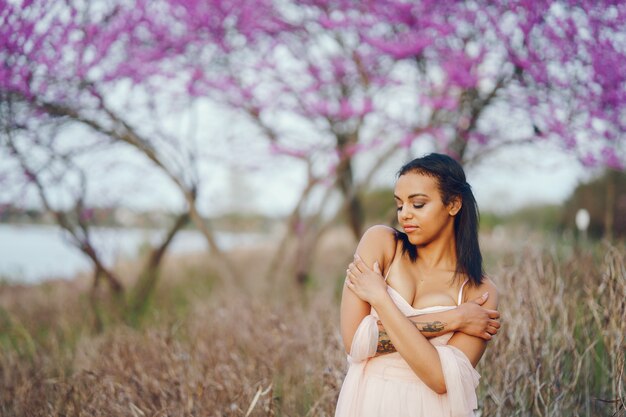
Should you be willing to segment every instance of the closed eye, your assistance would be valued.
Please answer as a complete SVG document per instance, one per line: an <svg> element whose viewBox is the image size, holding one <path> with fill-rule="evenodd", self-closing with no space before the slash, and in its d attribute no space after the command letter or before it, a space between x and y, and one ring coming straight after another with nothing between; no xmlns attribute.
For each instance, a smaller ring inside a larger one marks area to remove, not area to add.
<svg viewBox="0 0 626 417"><path fill-rule="evenodd" d="M425 204L423 203L421 204L413 204L413 207L417 209L423 208ZM402 206L400 206L395 208L397 209L395 210L400 211L402 208Z"/></svg>

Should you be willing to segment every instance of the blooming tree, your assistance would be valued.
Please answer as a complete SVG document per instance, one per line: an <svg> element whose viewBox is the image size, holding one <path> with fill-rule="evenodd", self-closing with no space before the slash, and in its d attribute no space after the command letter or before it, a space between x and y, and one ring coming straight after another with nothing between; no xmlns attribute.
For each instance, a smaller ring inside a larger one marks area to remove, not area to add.
<svg viewBox="0 0 626 417"><path fill-rule="evenodd" d="M151 256L135 290L138 309L154 287L158 265L174 235L190 216L205 236L213 252L220 253L213 231L201 216L197 208L198 191L203 182L197 173L198 157L191 142L179 132L173 132L160 122L175 108L189 103L186 97L177 93L177 75L170 63L185 46L174 43L175 37L159 36L172 30L162 24L164 9L154 2L105 2L36 0L19 2L3 2L0 6L0 105L2 129L2 158L15 163L8 166L21 172L23 176L5 175L2 182L25 180L27 186L36 189L42 204L69 234L72 240L94 264L96 285L102 275L116 292L122 291L122 284L103 263L90 237L88 213L93 194L87 190L91 168L77 163L77 159L86 153L107 153L110 161L123 147L141 156L153 170L168 178L180 192L187 206L188 213L182 213ZM222 263L221 276L234 276L233 270L224 257L217 257ZM61 205L50 196L64 189L65 201ZM77 126L83 127L79 136L67 132ZM169 99L164 104L160 101L167 90ZM81 179L77 188L75 176Z"/></svg>
<svg viewBox="0 0 626 417"><path fill-rule="evenodd" d="M299 277L305 277L314 244L335 216L320 215L338 195L342 202L337 215L344 212L355 238L362 234L363 212L360 195L380 166L400 151L427 143L432 150L448 153L463 163L474 163L500 147L526 143L552 142L577 155L583 164L623 167L626 158L623 145L625 81L617 63L624 62L624 4L608 1L473 1L463 2L379 0L307 0L298 2L259 0L169 0L101 3L35 1L4 3L2 21L0 87L4 94L27 103L33 111L87 125L108 137L135 147L164 172L182 190L196 224L204 231L212 248L218 248L194 207L199 179L192 168L193 155L176 136L162 134L153 121L138 121L127 108L113 105L112 91L141 88L148 97L167 97L183 107L193 100L213 100L235 109L254 130L239 140L257 143L262 139L268 154L301 162L308 179L289 222L297 244ZM159 106L148 99L138 105L149 111Z"/></svg>
<svg viewBox="0 0 626 417"><path fill-rule="evenodd" d="M384 0L380 1L316 0L268 4L264 2L224 3L228 11L237 10L223 21L224 35L218 49L204 40L212 34L207 22L218 17L204 2L170 0L171 17L183 30L187 46L181 61L188 76L188 91L193 97L210 97L241 111L267 141L270 152L302 161L309 178L291 218L292 230L303 253L308 253L324 228L318 216L305 216L312 200L321 201L315 190L324 189L323 205L337 190L343 199L342 209L356 238L362 234L363 220L360 193L383 162L398 151L426 141L432 150L449 154L465 164L475 163L492 152L506 146L550 141L577 155L583 164L622 167L625 161L622 136L624 125L624 76L616 63L624 61L624 6L616 2L532 1L461 2ZM359 166L364 175L356 176L354 164L370 152L379 155L377 162ZM258 23L246 32L239 31L237 24L252 20Z"/></svg>

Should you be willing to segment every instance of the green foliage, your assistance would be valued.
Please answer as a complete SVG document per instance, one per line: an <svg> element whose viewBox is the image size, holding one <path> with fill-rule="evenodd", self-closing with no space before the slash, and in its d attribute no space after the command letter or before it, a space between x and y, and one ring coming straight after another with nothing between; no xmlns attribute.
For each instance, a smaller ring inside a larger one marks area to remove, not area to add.
<svg viewBox="0 0 626 417"><path fill-rule="evenodd" d="M522 227L529 230L553 232L559 231L561 227L561 216L562 210L561 206L555 205L536 205L522 208L509 214L498 214L491 212L481 212L480 225L482 231L491 231L497 226L505 225L507 226Z"/></svg>
<svg viewBox="0 0 626 417"><path fill-rule="evenodd" d="M377 223L388 224L394 224L396 217L395 204L393 198L393 188L374 188L362 194L362 202L364 210L366 224L373 224Z"/></svg>
<svg viewBox="0 0 626 417"><path fill-rule="evenodd" d="M626 172L621 172L609 170L599 177L587 183L582 184L577 187L572 195L565 203L561 222L564 228L576 230L575 217L578 210L584 207L590 214L589 236L600 237L606 234L605 230L607 215L613 218L613 236L626 236L626 216L622 215L626 212Z"/></svg>
<svg viewBox="0 0 626 417"><path fill-rule="evenodd" d="M158 321L162 312L166 311L169 316L178 319L182 319L189 313L189 309L195 300L209 298L217 281L217 277L212 271L204 269L196 265L182 266L180 273L182 277L181 279L171 280L165 275L160 284L139 311L134 312L134 316L130 317L135 325L141 327L149 326L155 324L155 320Z"/></svg>
<svg viewBox="0 0 626 417"><path fill-rule="evenodd" d="M500 214L488 211L480 211L480 225L481 231L490 232L497 226L505 225L524 228L530 230L550 232L558 232L562 230L563 207L557 205L535 205L526 207L507 214ZM393 188L378 188L370 190L362 195L366 224L374 224L379 223L391 225L396 225L396 211L393 199Z"/></svg>
<svg viewBox="0 0 626 417"><path fill-rule="evenodd" d="M487 211L481 211L480 214L480 230L489 232L493 230L497 226L501 225L505 222L504 217L495 213Z"/></svg>
<svg viewBox="0 0 626 417"><path fill-rule="evenodd" d="M14 350L22 359L31 359L36 353L36 347L34 339L28 329L18 320L11 316L12 315L3 308L0 308L0 346L4 349L8 348Z"/></svg>

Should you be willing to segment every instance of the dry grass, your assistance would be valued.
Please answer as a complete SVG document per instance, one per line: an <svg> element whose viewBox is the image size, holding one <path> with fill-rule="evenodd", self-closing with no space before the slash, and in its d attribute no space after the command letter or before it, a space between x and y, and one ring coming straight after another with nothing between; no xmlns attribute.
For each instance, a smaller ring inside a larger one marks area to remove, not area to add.
<svg viewBox="0 0 626 417"><path fill-rule="evenodd" d="M77 285L51 285L32 288L0 288L0 413L4 416L247 416L308 416L331 416L346 366L338 331L338 307L343 271L355 244L338 231L322 245L314 272L315 282L303 291L297 290L283 274L276 277L276 287L268 288L263 279L270 252L268 248L235 252L247 280L244 288L217 284L210 260L200 256L172 260L165 266L163 279L149 314L136 328L112 323L102 334L92 334L89 300ZM626 332L626 276L624 247L598 245L579 252L562 242L558 245L536 242L522 250L486 240L485 247L493 264L488 268L500 288L503 330L489 347L479 369L482 375L479 393L482 416L624 416L624 336Z"/></svg>

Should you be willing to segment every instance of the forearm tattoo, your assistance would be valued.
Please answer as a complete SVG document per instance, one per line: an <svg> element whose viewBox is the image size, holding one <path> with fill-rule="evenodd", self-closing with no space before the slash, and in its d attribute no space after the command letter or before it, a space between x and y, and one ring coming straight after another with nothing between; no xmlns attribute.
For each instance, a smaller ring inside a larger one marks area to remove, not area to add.
<svg viewBox="0 0 626 417"><path fill-rule="evenodd" d="M392 343L387 333L384 329L380 329L379 334L377 348L375 356L378 356L383 354L392 353L396 351L395 347Z"/></svg>
<svg viewBox="0 0 626 417"><path fill-rule="evenodd" d="M417 329L427 337L432 337L434 333L438 333L444 331L447 325L447 323L439 321L434 321L432 322L413 322ZM379 332L377 348L375 356L396 352L396 349L389 336L384 328L379 328ZM378 321L378 325L380 326L382 322Z"/></svg>
<svg viewBox="0 0 626 417"><path fill-rule="evenodd" d="M428 333L437 333L442 331L445 329L446 323L444 323L440 321L434 321L432 322L428 322L424 323L420 322L414 323L419 330L423 333L425 332Z"/></svg>

